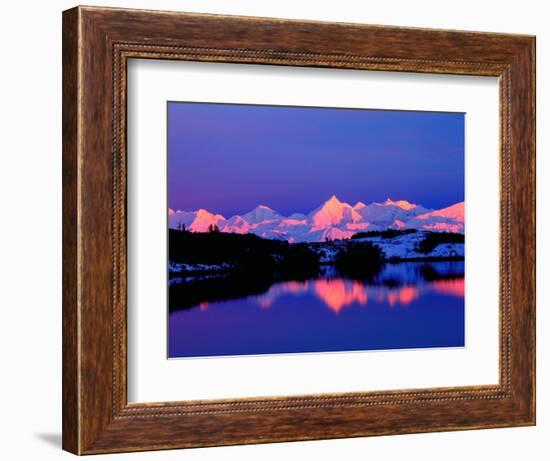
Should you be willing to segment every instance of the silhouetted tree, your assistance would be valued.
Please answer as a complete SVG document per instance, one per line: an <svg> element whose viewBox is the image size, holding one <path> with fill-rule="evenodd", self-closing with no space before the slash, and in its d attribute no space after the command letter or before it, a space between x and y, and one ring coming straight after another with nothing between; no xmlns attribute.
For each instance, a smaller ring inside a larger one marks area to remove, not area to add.
<svg viewBox="0 0 550 461"><path fill-rule="evenodd" d="M219 233L220 231L219 226L218 228L217 224L210 224L208 227L208 232L213 233Z"/></svg>

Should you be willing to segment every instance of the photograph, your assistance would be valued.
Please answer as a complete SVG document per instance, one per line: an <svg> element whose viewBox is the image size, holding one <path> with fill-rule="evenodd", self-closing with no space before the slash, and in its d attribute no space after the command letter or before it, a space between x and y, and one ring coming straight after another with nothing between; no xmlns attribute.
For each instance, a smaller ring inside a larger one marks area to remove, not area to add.
<svg viewBox="0 0 550 461"><path fill-rule="evenodd" d="M465 175L465 113L444 112L210 103L171 101L167 102L168 207L167 225L168 358L178 358L465 347L465 224L464 213Z"/></svg>

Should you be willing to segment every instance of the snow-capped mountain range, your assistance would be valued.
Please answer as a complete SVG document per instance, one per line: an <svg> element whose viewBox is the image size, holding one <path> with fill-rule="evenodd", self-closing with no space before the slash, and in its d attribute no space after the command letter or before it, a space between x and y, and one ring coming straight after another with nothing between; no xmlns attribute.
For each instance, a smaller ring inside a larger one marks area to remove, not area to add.
<svg viewBox="0 0 550 461"><path fill-rule="evenodd" d="M173 229L184 229L195 232L207 232L212 224L217 226L221 232L245 234L252 233L264 238L287 240L292 243L297 242L319 242L338 239L348 239L358 232L391 229L411 229L464 233L464 201L439 210L434 210L403 200L394 201L388 198L384 203L374 202L368 205L361 202L351 205L341 201L334 195L319 207L307 214L295 213L287 217L283 216L265 205L260 205L244 215L236 215L229 218L201 209L194 211L180 211L168 210L169 227Z"/></svg>

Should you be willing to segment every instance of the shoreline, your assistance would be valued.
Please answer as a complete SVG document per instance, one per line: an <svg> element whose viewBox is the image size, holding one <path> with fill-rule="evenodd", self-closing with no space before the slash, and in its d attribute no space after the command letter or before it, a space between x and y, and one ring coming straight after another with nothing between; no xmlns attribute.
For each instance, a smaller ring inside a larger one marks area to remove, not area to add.
<svg viewBox="0 0 550 461"><path fill-rule="evenodd" d="M174 270L170 268L177 264L189 266L189 264L183 263L175 263L169 260L169 266L168 273L177 275L192 274L196 275L207 274L223 274L238 271L244 269L236 266L221 268L218 267L210 269L201 268L199 269L188 269ZM419 257L407 258L397 258L385 259L383 263L395 264L411 262L449 262L456 261L458 262L466 260L464 257L432 257L423 258ZM320 262L318 267L335 267L335 262Z"/></svg>

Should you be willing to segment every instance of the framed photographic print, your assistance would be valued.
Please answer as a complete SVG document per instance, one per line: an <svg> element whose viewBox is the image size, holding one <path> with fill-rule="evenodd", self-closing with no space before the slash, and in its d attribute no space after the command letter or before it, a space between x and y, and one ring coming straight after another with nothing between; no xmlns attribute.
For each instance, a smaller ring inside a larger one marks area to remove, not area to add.
<svg viewBox="0 0 550 461"><path fill-rule="evenodd" d="M440 347L464 347L464 113L455 113L204 103L168 102L168 223L169 299L168 358L356 351ZM380 196L421 197L436 209L404 200L379 199ZM383 201L366 204L359 199L369 196ZM337 197L352 197L353 206ZM376 181L369 178L369 172L376 172ZM434 191L433 182L441 184Z"/></svg>
<svg viewBox="0 0 550 461"><path fill-rule="evenodd" d="M86 7L77 7L63 13L63 447L70 452L84 454L531 425L535 424L535 86L534 37L527 36Z"/></svg>

